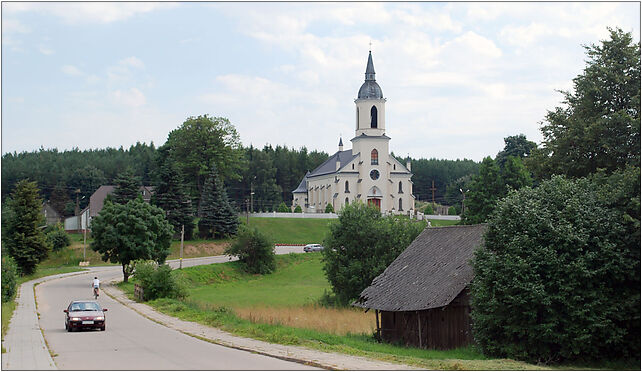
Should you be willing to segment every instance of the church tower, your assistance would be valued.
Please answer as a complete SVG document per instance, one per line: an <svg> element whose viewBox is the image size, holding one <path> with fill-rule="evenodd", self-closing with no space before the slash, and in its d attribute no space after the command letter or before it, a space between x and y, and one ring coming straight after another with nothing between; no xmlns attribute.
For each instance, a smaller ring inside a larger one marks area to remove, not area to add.
<svg viewBox="0 0 642 372"><path fill-rule="evenodd" d="M356 108L356 131L355 136L357 137L363 134L370 136L380 136L384 134L385 130L385 104L386 100L383 96L382 91L375 78L375 73L371 51L369 53L365 75L365 80L359 90L357 99L355 100Z"/></svg>

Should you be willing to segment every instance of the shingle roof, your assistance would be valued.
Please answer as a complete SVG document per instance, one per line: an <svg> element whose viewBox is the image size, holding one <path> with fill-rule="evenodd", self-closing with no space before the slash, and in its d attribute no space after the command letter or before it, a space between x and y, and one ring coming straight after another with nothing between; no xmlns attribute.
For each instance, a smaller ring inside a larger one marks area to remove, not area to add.
<svg viewBox="0 0 642 372"><path fill-rule="evenodd" d="M476 248L481 246L486 224L479 225L426 228L386 269L382 274L375 278L370 286L363 291L353 305L364 308L369 308L387 311L415 311L441 307L450 303L473 279L473 270L469 263Z"/></svg>
<svg viewBox="0 0 642 372"><path fill-rule="evenodd" d="M336 164L337 158L340 163L340 167L342 167L357 157L357 155L352 155L352 150L347 150L345 151L340 151L336 153L329 158L323 163L311 172L307 177L312 177L336 172Z"/></svg>

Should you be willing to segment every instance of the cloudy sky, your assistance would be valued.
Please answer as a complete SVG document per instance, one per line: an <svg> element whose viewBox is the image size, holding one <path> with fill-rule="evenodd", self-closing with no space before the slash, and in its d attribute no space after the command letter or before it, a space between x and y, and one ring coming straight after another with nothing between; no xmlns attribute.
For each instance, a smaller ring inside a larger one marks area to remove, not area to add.
<svg viewBox="0 0 642 372"><path fill-rule="evenodd" d="M522 133L535 142L541 142L540 123L547 111L560 104L562 95L556 91L568 89L585 64L584 46L607 38L607 27L619 27L640 39L640 4L635 2L513 3L28 3L2 2L2 153L46 149L128 147L138 141L160 145L187 117L205 114L230 118L245 145L261 146L268 144L335 152L340 134L346 143L354 134L354 100L363 81L370 41L378 81L386 98L386 134L392 138L389 148L397 154L415 157L480 160L501 150L506 136Z"/></svg>

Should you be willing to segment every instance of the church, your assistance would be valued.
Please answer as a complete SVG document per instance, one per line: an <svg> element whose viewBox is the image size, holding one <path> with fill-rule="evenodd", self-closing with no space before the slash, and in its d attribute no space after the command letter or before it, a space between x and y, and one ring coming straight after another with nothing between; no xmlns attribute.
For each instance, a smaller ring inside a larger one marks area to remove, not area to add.
<svg viewBox="0 0 642 372"><path fill-rule="evenodd" d="M376 81L372 55L370 51L368 58L364 82L361 86L355 101L356 109L355 137L351 139L352 149L344 150L342 138L339 142L338 151L314 170L308 172L293 193L292 207L300 206L304 212L323 213L329 203L337 212L345 205L358 200L373 205L385 213L405 214L414 209L414 196L412 192L411 169L409 161L404 165L389 154L389 138L385 133L385 100L380 86Z"/></svg>

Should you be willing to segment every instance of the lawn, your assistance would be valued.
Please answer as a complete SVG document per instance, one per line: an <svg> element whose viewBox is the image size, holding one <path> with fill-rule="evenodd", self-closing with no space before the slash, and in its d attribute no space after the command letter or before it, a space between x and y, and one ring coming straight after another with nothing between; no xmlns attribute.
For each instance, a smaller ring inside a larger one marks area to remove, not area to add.
<svg viewBox="0 0 642 372"><path fill-rule="evenodd" d="M255 227L260 231L270 236L274 243L281 244L298 244L321 243L329 231L329 227L332 222L337 220L331 219L309 218L285 218L251 217L249 221L249 226ZM245 223L245 218L242 222Z"/></svg>

